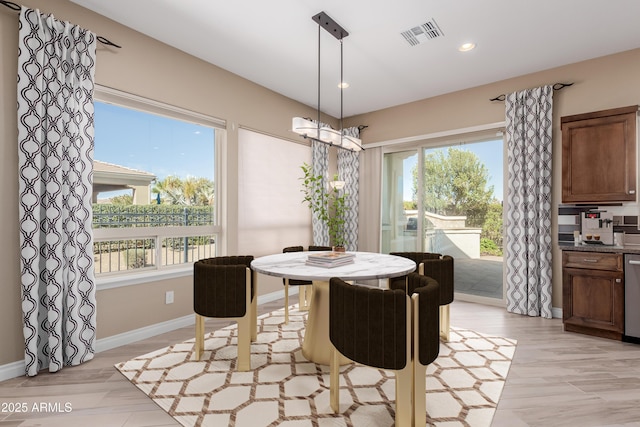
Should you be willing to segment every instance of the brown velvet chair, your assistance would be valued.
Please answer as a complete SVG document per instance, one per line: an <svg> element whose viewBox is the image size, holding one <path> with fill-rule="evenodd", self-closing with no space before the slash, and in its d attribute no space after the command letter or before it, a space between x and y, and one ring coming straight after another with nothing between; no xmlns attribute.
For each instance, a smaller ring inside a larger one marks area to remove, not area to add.
<svg viewBox="0 0 640 427"><path fill-rule="evenodd" d="M415 273L411 273L407 279L408 291L412 298L413 331L413 427L426 427L426 367L438 357L440 342L440 292L441 288L438 282L433 278Z"/></svg>
<svg viewBox="0 0 640 427"><path fill-rule="evenodd" d="M194 263L194 310L196 314L196 337L195 350L196 360L200 360L204 350L204 322L206 317L225 318L236 318L238 325L238 348L237 371L250 371L250 351L251 341L255 341L257 334L257 287L256 274L249 268L254 256L225 256L205 259L200 260Z"/></svg>
<svg viewBox="0 0 640 427"><path fill-rule="evenodd" d="M437 281L440 285L440 335L444 341L448 342L450 338L450 305L454 299L454 260L451 256L435 253L413 252L392 252L391 255L401 256L413 260L416 264L418 273L431 277ZM406 289L405 276L390 279L389 286L392 289Z"/></svg>
<svg viewBox="0 0 640 427"><path fill-rule="evenodd" d="M285 296L285 301L284 305L285 313L285 324L288 324L289 320L289 286L298 286L299 292L299 310L308 310L311 296L311 288L312 282L307 280L301 280L284 278L283 280ZM283 253L294 252L300 252L304 250L303 246L292 246L283 248ZM330 251L333 249L329 246L319 246L309 245L309 251Z"/></svg>
<svg viewBox="0 0 640 427"><path fill-rule="evenodd" d="M411 425L412 376L413 372L411 360L411 332L410 301L405 292L401 290L382 289L349 284L338 278L330 278L330 309L329 330L332 346L330 364L330 404L335 413L339 413L339 358L340 354L355 362L374 367L395 371L396 381L396 409L395 426L400 427Z"/></svg>
<svg viewBox="0 0 640 427"><path fill-rule="evenodd" d="M417 294L413 302L404 290L383 289L349 284L338 278L331 278L330 283L330 338L332 345L332 351L330 365L330 404L335 413L339 412L339 358L341 354L354 362L383 369L394 370L396 375L396 406L395 425L400 427L413 425L413 420L416 416L414 411L415 371L413 360L412 346L417 346L414 352L418 356L425 354L424 361L433 360L437 357L439 347L438 300L438 283L433 279L413 273L407 279ZM417 381L419 396L418 404L425 405L425 380ZM412 330L412 316L417 316L419 328ZM420 369L417 375L426 375L425 369ZM420 310L432 310L421 316ZM426 419L426 410L422 409L422 416Z"/></svg>

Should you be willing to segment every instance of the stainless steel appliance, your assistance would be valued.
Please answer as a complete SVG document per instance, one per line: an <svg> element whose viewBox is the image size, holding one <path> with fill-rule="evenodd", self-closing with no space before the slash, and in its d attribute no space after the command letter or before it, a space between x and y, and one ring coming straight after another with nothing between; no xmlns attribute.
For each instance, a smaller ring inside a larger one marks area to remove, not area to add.
<svg viewBox="0 0 640 427"><path fill-rule="evenodd" d="M640 343L640 255L629 254L625 254L625 329L623 337L623 341L629 342Z"/></svg>
<svg viewBox="0 0 640 427"><path fill-rule="evenodd" d="M614 243L613 228L613 214L607 211L591 210L590 211L582 212L581 216L582 240L588 244L596 244L613 245Z"/></svg>

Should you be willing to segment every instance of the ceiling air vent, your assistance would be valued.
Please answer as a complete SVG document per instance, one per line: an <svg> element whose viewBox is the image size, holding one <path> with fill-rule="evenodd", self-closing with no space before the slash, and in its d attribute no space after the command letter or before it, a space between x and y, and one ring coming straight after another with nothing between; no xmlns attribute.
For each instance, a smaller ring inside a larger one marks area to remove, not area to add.
<svg viewBox="0 0 640 427"><path fill-rule="evenodd" d="M405 39L411 46L415 46L424 42L440 37L444 35L434 19L432 19L425 23L410 29L401 33Z"/></svg>

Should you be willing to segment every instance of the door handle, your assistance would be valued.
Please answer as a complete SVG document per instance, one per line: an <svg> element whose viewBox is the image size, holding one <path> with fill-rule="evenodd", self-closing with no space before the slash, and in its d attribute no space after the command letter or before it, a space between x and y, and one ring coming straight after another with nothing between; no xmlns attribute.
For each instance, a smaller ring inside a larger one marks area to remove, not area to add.
<svg viewBox="0 0 640 427"><path fill-rule="evenodd" d="M596 263L599 261L596 259L584 259L581 261L588 263ZM638 262L639 263L640 265L640 262Z"/></svg>
<svg viewBox="0 0 640 427"><path fill-rule="evenodd" d="M627 262L631 265L640 265L640 260L630 260Z"/></svg>

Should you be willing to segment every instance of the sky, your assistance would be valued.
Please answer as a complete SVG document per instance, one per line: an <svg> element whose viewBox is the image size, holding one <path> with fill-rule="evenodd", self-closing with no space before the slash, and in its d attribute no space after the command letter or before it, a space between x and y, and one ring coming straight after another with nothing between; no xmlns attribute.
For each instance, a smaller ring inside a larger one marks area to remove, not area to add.
<svg viewBox="0 0 640 427"><path fill-rule="evenodd" d="M101 102L95 102L95 146L94 159L155 174L160 181L171 174L183 178L190 176L204 177L214 181L214 132L212 128L177 120ZM492 141L461 145L460 148L474 152L489 170L490 179L488 184L494 186L494 197L499 200L503 199L503 184L502 175L503 159L502 138ZM404 200L412 200L412 175L408 172L404 177ZM417 162L417 154L405 160L404 167L405 171L411 171ZM112 192L109 196L117 194Z"/></svg>
<svg viewBox="0 0 640 427"><path fill-rule="evenodd" d="M155 174L159 180L169 175L175 175L184 178L190 176L214 179L214 132L212 128L168 118L148 113L100 102L95 102L95 144L94 159Z"/></svg>
<svg viewBox="0 0 640 427"><path fill-rule="evenodd" d="M494 197L498 200L503 201L503 141L501 137L500 139L485 142L475 143L468 143L460 146L454 145L454 147L475 153L479 159L487 168L489 172L489 176L488 185L494 185ZM404 189L403 200L412 200L412 193L413 179L412 174L405 174L403 186ZM404 167L404 171L412 171L417 163L417 154L405 160ZM447 150L448 147L443 147L442 150Z"/></svg>

